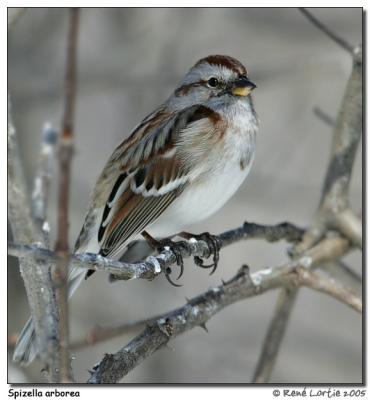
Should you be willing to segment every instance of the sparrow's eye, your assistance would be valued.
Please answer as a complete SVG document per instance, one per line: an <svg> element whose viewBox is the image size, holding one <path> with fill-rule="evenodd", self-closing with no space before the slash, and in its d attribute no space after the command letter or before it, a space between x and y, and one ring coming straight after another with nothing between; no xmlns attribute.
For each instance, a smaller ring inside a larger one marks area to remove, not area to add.
<svg viewBox="0 0 370 400"><path fill-rule="evenodd" d="M218 86L219 84L219 82L217 78L213 77L212 77L208 80L207 84L208 82L208 86L214 88Z"/></svg>

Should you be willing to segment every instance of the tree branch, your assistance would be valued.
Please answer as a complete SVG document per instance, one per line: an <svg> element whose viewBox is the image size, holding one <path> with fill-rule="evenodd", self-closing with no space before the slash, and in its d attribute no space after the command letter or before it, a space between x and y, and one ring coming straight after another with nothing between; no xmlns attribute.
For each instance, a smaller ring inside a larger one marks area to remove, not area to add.
<svg viewBox="0 0 370 400"><path fill-rule="evenodd" d="M348 266L344 262L340 260L336 260L323 264L321 268L324 271L336 280L342 283L344 286L349 287L360 297L362 293L362 280L361 276L356 273Z"/></svg>
<svg viewBox="0 0 370 400"><path fill-rule="evenodd" d="M176 257L171 250L165 250L156 257L150 256L144 262L132 264L109 259L93 253L82 253L69 255L70 265L82 268L98 270L114 275L116 279L130 280L133 279L143 279L152 280L164 270L176 262ZM242 240L259 239L263 239L272 242L285 239L287 241L293 243L298 241L302 236L304 230L290 223L285 222L275 225L261 225L246 222L241 226L233 230L226 231L217 236L220 246L223 247L236 243ZM42 264L46 262L55 264L61 260L60 256L53 251L37 246L8 242L8 254L14 257L32 259L34 262ZM140 321L133 324L126 324L118 327L97 329L92 332L84 339L71 345L71 349L75 349L86 344L97 341L105 340L122 333L136 329L147 321ZM188 242L182 242L181 251L183 258L194 256L209 257L211 253L207 243L203 241L190 241Z"/></svg>
<svg viewBox="0 0 370 400"><path fill-rule="evenodd" d="M297 255L315 244L325 233L329 229L337 229L357 246L362 249L362 230L361 223L358 218L350 217L352 213L349 209L348 191L355 157L362 133L362 54L361 47L356 47L353 54L353 66L333 133L332 147L330 160L322 190L322 195L319 207L314 218L314 222L305 234L301 243L295 248Z"/></svg>
<svg viewBox="0 0 370 400"><path fill-rule="evenodd" d="M335 125L335 120L329 115L321 109L318 107L314 107L313 110L314 114L322 121L326 124L331 127L334 127Z"/></svg>
<svg viewBox="0 0 370 400"><path fill-rule="evenodd" d="M310 13L306 8L299 8L299 9L317 28L323 32L341 47L352 54L354 47L345 40L331 30Z"/></svg>
<svg viewBox="0 0 370 400"><path fill-rule="evenodd" d="M295 270L298 276L298 280L299 284L308 287L312 289L326 294L331 296L352 308L357 312L362 313L362 300L354 293L337 282L332 279L327 279L323 277L318 274L308 270L302 267L300 267Z"/></svg>
<svg viewBox="0 0 370 400"><path fill-rule="evenodd" d="M293 309L298 292L298 288L294 287L295 288L285 288L280 291L272 319L270 323L265 337L263 347L254 374L252 381L254 383L264 383L268 381L277 358L281 343L283 339L292 310Z"/></svg>
<svg viewBox="0 0 370 400"><path fill-rule="evenodd" d="M58 341L57 318L58 314L47 264L40 263L21 257L19 265L21 274L24 282L33 323L36 333L36 345L39 351L39 356L49 374L49 379L53 382L57 381L58 359L57 355ZM23 168L20 157L16 132L12 119L10 99L8 99L8 215L14 239L32 244L45 245L43 237L37 229L33 220Z"/></svg>
<svg viewBox="0 0 370 400"><path fill-rule="evenodd" d="M300 228L293 224L288 222L280 223L276 225L265 225L246 222L240 227L223 233L218 236L218 240L220 241L222 247L236 242L241 240L252 239L263 239L269 242L275 242L283 239L290 243L294 243L299 241L304 233L304 229Z"/></svg>
<svg viewBox="0 0 370 400"><path fill-rule="evenodd" d="M353 67L342 102L339 114L334 128L330 160L323 186L320 204L310 228L306 231L301 242L293 248L292 255L298 257L317 243L331 229L337 229L357 246L362 248L362 233L361 224L353 218L343 221L343 214L348 215L347 210L349 209L348 190L355 156L362 133L362 51L360 46L354 47L335 35L319 22L305 9L300 10L318 27L344 48L351 53L353 60ZM267 382L276 359L296 297L298 288L288 292L282 292L265 340L260 358L254 376L255 382Z"/></svg>
<svg viewBox="0 0 370 400"><path fill-rule="evenodd" d="M58 214L58 224L57 239L55 247L55 251L60 257L55 267L53 278L55 285L57 299L59 307L59 334L60 344L59 349L60 355L59 382L69 382L72 378L68 347L68 337L69 333L68 320L68 294L67 285L69 254L68 235L68 226L69 198L71 167L71 163L73 152L73 125L76 87L76 74L77 40L79 20L79 8L72 8L70 11L69 30L67 48L64 113L62 123L62 129L59 147L59 181Z"/></svg>
<svg viewBox="0 0 370 400"><path fill-rule="evenodd" d="M335 225L338 230L345 236L350 239L353 244L362 249L362 221L355 214L351 209L348 208L335 215Z"/></svg>
<svg viewBox="0 0 370 400"><path fill-rule="evenodd" d="M332 148L330 160L322 192L321 206L334 212L338 208L343 210L348 207L348 195L349 185L355 157L362 133L362 51L360 47L356 47L354 56L352 72L348 82L336 123L333 134Z"/></svg>
<svg viewBox="0 0 370 400"><path fill-rule="evenodd" d="M221 285L213 288L191 300L184 306L162 316L152 323L148 324L145 330L115 354L106 354L100 363L95 366L87 383L114 383L119 381L129 372L145 359L178 335L198 326L203 326L214 315L227 306L241 300L264 293L266 291L282 286L291 286L304 285L331 295L343 302L350 305L359 311L361 302L354 294L343 288L336 290L323 278L317 276L312 272L307 270L307 266L313 266L333 257L340 257L349 250L349 244L347 240L337 237L333 237L324 240L297 260L276 268L267 268L250 275L248 267L244 266L235 277Z"/></svg>
<svg viewBox="0 0 370 400"><path fill-rule="evenodd" d="M273 317L270 323L264 342L263 348L256 367L252 381L255 383L264 383L269 380L272 370L275 364L291 313L295 304L299 288L297 287L288 287L281 290L277 302ZM346 279L339 280L350 281L351 285L349 287L353 288L353 282L359 279L340 261L337 260L318 265L319 267L334 273L342 279L344 274ZM325 285L327 294L333 290L332 296L336 298L336 292L343 294L342 292L343 286L335 282L335 284L330 280L325 280L321 279L317 286L315 282L317 275L310 274L309 280L312 279L309 286L313 289L320 291L320 285ZM356 284L354 292L346 290L345 298L348 295L350 299L345 302L357 311L362 310L362 303L357 295Z"/></svg>
<svg viewBox="0 0 370 400"><path fill-rule="evenodd" d="M38 169L35 176L34 182L34 186L32 194L32 213L37 227L44 237L44 241L48 248L50 229L49 224L47 221L47 211L48 201L50 182L52 174L52 168L55 155L55 149L58 136L58 132L47 122L43 128L41 144L41 151Z"/></svg>
<svg viewBox="0 0 370 400"><path fill-rule="evenodd" d="M89 253L81 253L68 255L71 265L88 269L104 271L114 275L116 279L128 280L135 279L141 279L152 280L168 267L176 263L176 256L170 249L162 251L157 257L150 256L142 262L136 263L126 263L106 258L100 255ZM217 238L220 244L221 248L232 244L242 240L257 239L264 239L270 242L284 239L289 242L296 242L302 236L303 230L295 225L287 222L275 225L261 225L245 222L241 227L221 233ZM62 256L55 252L37 246L27 245L19 243L8 243L8 254L17 257L26 257L38 261L57 263L62 260ZM212 254L212 250L205 241L199 240L195 241L181 241L181 246L179 250L183 258L187 258L192 256L196 256L208 258Z"/></svg>

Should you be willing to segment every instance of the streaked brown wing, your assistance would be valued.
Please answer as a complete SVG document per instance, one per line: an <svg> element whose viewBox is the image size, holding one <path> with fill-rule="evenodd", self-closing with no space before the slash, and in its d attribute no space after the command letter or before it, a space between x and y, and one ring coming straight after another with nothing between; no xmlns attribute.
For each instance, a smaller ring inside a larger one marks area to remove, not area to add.
<svg viewBox="0 0 370 400"><path fill-rule="evenodd" d="M185 187L187 183L187 178L185 172L175 158L162 158L141 169L140 168L130 174L125 173L118 179L106 204L98 234L98 238L101 249L100 253L105 256L113 257L119 254L126 244L128 240L140 233L149 225L156 220L171 203L178 197Z"/></svg>
<svg viewBox="0 0 370 400"><path fill-rule="evenodd" d="M107 193L111 193L108 200L108 203L112 201L112 194L116 195L118 190L123 191L121 184L128 177L130 172L157 155L163 154L173 147L176 132L173 128L177 119L176 116L167 112L160 106L158 109L146 117L133 131L130 136L122 141L114 151L108 160L96 183L94 190L91 195L89 206L84 223L76 242L74 252L84 251L92 237L97 223L100 226L99 231L101 235L101 221L98 217L98 210L104 207L103 222L106 218L106 213L110 212L110 208L106 206L107 200Z"/></svg>

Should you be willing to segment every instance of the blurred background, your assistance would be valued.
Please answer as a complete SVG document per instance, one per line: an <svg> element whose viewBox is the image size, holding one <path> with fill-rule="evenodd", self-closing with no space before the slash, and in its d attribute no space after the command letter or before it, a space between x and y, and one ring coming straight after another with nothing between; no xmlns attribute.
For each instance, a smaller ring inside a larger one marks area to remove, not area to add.
<svg viewBox="0 0 370 400"><path fill-rule="evenodd" d="M209 231L215 234L239 226L245 221L271 224L289 220L304 227L308 225L317 206L330 152L331 128L314 115L313 108L319 107L332 117L336 117L351 68L351 60L348 54L317 29L296 9L251 9L247 8L197 9L129 9L91 9L82 9L78 50L78 87L75 130L76 140L71 193L70 242L72 248L82 224L89 194L100 171L112 151L140 120L168 97L190 67L199 59L210 54L227 54L235 57L246 65L251 79L259 86L254 92L255 106L261 122L255 163L247 180L225 207L207 221L191 229L195 232ZM124 379L128 383L250 383L279 291L274 291L230 306L208 322L209 335L199 327L175 339L171 344L174 350L162 349L141 364ZM187 260L181 288L172 287L163 276L151 282L140 281L109 283L105 274L96 273L80 287L70 303L72 341L81 338L96 326L113 326L153 316L183 305L186 297L190 298L233 276L244 262L254 271L269 266L279 265L287 260L287 243L270 244L263 241L246 241L222 250L219 268L212 276ZM27 9L8 34L8 82L13 104L13 115L18 132L28 182L31 188L38 159L42 126L47 120L59 128L63 106L63 84L68 17L67 9ZM270 382L315 383L360 383L362 378L362 333L361 316L333 299L302 288L295 307ZM310 9L323 22L351 43L360 43L362 32L362 10L358 8L334 9ZM16 261L10 258L8 268L8 335L19 332L28 318L28 305ZM76 381L86 382L89 371L107 352L115 352L133 337L132 333L75 352L73 365ZM40 362L23 369L14 366L9 352L9 382L40 382ZM362 210L362 154L360 146L351 184L351 202L356 213ZM53 238L56 226L56 180L52 185L49 215ZM361 274L361 253L355 252L344 259L357 273Z"/></svg>

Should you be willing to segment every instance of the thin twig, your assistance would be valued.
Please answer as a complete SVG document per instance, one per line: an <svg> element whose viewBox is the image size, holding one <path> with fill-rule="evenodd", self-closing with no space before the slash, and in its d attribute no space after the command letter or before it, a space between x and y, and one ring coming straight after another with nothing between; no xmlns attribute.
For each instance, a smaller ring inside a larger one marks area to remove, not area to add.
<svg viewBox="0 0 370 400"><path fill-rule="evenodd" d="M82 338L70 343L69 347L70 351L75 351L80 350L86 347L94 345L101 342L107 341L113 338L134 333L135 333L144 327L146 324L151 323L160 317L154 317L142 320L130 323L126 323L118 326L96 326L88 333ZM20 336L16 333L8 335L7 346L7 351L13 351L15 347L17 339Z"/></svg>
<svg viewBox="0 0 370 400"><path fill-rule="evenodd" d="M157 320L160 316L150 318L130 323L126 323L118 326L109 327L105 327L97 326L91 331L83 338L72 343L71 342L70 349L73 350L79 350L82 348L120 336L135 333L141 329L145 327L145 325L150 324Z"/></svg>
<svg viewBox="0 0 370 400"><path fill-rule="evenodd" d="M59 187L58 210L58 223L57 238L55 250L62 258L56 265L53 278L55 283L56 291L56 296L59 307L59 317L60 359L59 382L68 382L72 379L68 347L68 303L67 282L69 257L68 234L69 193L70 187L71 163L73 152L73 129L74 111L76 87L76 75L77 39L79 20L79 8L70 9L69 31L67 46L66 72L65 81L65 90L64 113L62 121L62 129L59 146Z"/></svg>
<svg viewBox="0 0 370 400"><path fill-rule="evenodd" d="M281 240L285 240L290 243L295 243L301 240L304 230L289 222L285 222L274 225L265 225L247 222L246 222L239 228L221 233L218 238L221 243L221 246L231 244L239 240L252 239L263 239L269 242L275 242Z"/></svg>
<svg viewBox="0 0 370 400"><path fill-rule="evenodd" d="M23 16L26 10L26 8L17 7L17 8L12 7L11 9L9 6L8 11L8 30L9 30L14 27L15 24L17 23L21 16Z"/></svg>
<svg viewBox="0 0 370 400"><path fill-rule="evenodd" d="M352 288L350 289L359 296L361 296L362 292L362 279L360 275L355 272L345 263L341 260L338 260L330 262L324 264L320 267L323 271L334 279L342 283L344 286Z"/></svg>
<svg viewBox="0 0 370 400"><path fill-rule="evenodd" d="M315 17L305 8L299 8L299 9L317 28L323 32L328 36L335 42L340 46L347 51L351 53L353 52L354 47L345 40L331 30L325 25Z"/></svg>
<svg viewBox="0 0 370 400"><path fill-rule="evenodd" d="M151 323L155 320L159 318L159 316L134 322L122 324L117 326L96 326L88 333L83 337L71 343L69 347L70 351L74 351L105 341L109 340L116 337L130 334L134 333L143 328L146 324ZM19 335L15 333L8 335L7 346L8 351L12 351L14 349L17 339Z"/></svg>
<svg viewBox="0 0 370 400"><path fill-rule="evenodd" d="M334 127L335 123L335 120L320 108L318 107L314 107L313 110L314 114L322 121L326 124L330 126L330 127Z"/></svg>
<svg viewBox="0 0 370 400"><path fill-rule="evenodd" d="M42 131L41 150L38 169L35 176L34 182L34 186L32 194L32 209L33 217L38 228L43 234L45 243L48 247L49 241L50 228L47 219L47 211L48 201L50 182L52 174L52 170L55 154L55 148L57 143L58 133L49 123L46 123Z"/></svg>
<svg viewBox="0 0 370 400"><path fill-rule="evenodd" d="M298 287L290 288L289 287L281 290L279 294L273 315L273 317L268 328L262 349L254 374L252 381L254 383L263 383L268 381L276 361L287 326L296 298L298 291Z"/></svg>
<svg viewBox="0 0 370 400"><path fill-rule="evenodd" d="M326 233L330 229L337 229L355 244L359 245L362 241L362 232L358 223L350 230L348 226L344 227L339 223L337 217L349 208L348 192L354 160L362 132L362 52L360 46L350 49L353 60L353 67L342 102L340 110L334 129L332 143L332 151L323 186L320 204L310 228L306 231L301 242L293 248L292 255L298 257L317 243ZM295 300L298 288L291 291L282 293L279 299L281 303L275 311L274 317L269 327L254 377L256 382L267 382L269 378L278 353ZM302 8L303 13L313 21L311 14ZM322 29L328 34L327 29ZM350 45L346 44L347 50ZM320 27L323 25L314 24Z"/></svg>
<svg viewBox="0 0 370 400"><path fill-rule="evenodd" d="M197 326L203 326L214 315L227 306L241 300L264 293L268 290L283 286L299 285L303 284L334 296L333 288L322 277L318 278L308 270L304 269L305 276L300 268L311 267L330 258L340 257L349 250L349 245L347 240L337 237L325 239L299 259L279 267L264 269L250 275L248 268L244 266L231 280L219 286L212 288L204 294L198 296L188 301L185 306L165 314L152 323L148 324L145 330L133 339L130 343L114 354L106 354L100 363L95 366L91 372L89 383L114 383L119 381L128 373L146 358L165 345L175 337ZM354 306L358 311L361 300L345 289L335 291L335 297L346 304Z"/></svg>
<svg viewBox="0 0 370 400"><path fill-rule="evenodd" d="M303 285L312 289L326 294L331 296L352 308L357 312L362 313L362 300L352 291L346 288L333 279L328 279L303 267L300 267L295 270L298 276L298 282Z"/></svg>

